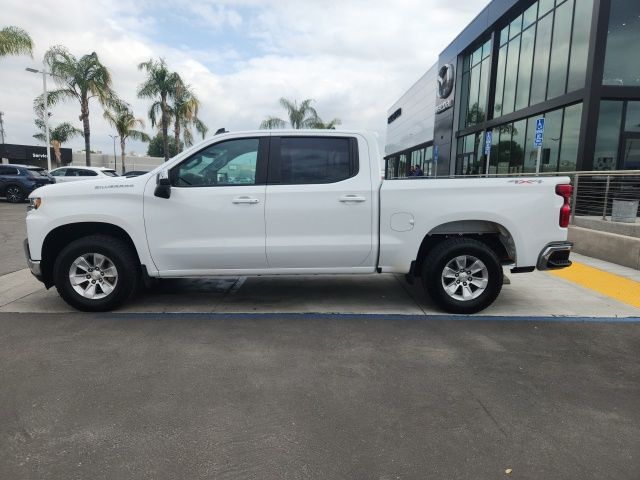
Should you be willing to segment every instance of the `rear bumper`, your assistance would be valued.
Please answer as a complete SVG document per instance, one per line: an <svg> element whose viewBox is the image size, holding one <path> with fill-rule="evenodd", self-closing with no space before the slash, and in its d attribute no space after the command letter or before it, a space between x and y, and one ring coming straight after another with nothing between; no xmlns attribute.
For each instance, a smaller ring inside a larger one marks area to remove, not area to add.
<svg viewBox="0 0 640 480"><path fill-rule="evenodd" d="M31 272L38 280L42 282L43 280L42 276L41 263L40 261L35 261L31 259L28 241L26 238L23 242L23 245L28 266Z"/></svg>
<svg viewBox="0 0 640 480"><path fill-rule="evenodd" d="M571 266L571 261L568 259L573 245L571 242L554 242L549 244L543 249L539 255L536 267L539 270L549 270L565 268Z"/></svg>

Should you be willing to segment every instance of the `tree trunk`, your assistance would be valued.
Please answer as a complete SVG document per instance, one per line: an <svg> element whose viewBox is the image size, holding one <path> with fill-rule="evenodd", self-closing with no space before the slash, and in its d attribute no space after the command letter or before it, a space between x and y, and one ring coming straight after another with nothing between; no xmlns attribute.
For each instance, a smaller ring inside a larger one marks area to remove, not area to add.
<svg viewBox="0 0 640 480"><path fill-rule="evenodd" d="M83 123L84 137L85 142L86 162L86 166L91 166L90 139L89 109L88 106L88 100L86 97L81 99L81 112L80 119Z"/></svg>
<svg viewBox="0 0 640 480"><path fill-rule="evenodd" d="M55 158L56 168L59 168L61 165L61 144L60 142L56 140L52 140L52 144L54 151Z"/></svg>
<svg viewBox="0 0 640 480"><path fill-rule="evenodd" d="M165 162L169 160L169 155L168 132L168 116L167 112L168 108L166 98L166 93L161 94L161 99L162 119L161 117L164 154Z"/></svg>
<svg viewBox="0 0 640 480"><path fill-rule="evenodd" d="M121 149L121 166L122 170L121 173L124 174L126 170L125 167L125 139L121 137L120 143Z"/></svg>
<svg viewBox="0 0 640 480"><path fill-rule="evenodd" d="M174 125L174 137L176 145L176 153L180 153L181 149L180 148L180 124L176 114L176 119Z"/></svg>

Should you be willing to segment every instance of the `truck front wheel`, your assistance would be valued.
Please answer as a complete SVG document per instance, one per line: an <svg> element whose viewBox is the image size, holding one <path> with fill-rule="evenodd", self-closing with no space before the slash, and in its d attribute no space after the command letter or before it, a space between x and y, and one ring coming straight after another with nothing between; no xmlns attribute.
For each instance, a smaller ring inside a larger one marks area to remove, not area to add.
<svg viewBox="0 0 640 480"><path fill-rule="evenodd" d="M448 312L462 314L470 314L483 310L494 302L501 290L503 281L503 273L501 264L497 256L487 245L474 239L468 238L450 238L438 244L425 258L423 264L422 280L428 293L435 303Z"/></svg>
<svg viewBox="0 0 640 480"><path fill-rule="evenodd" d="M61 297L71 306L82 311L108 311L116 308L126 301L136 289L139 279L139 266L135 255L128 244L117 238L106 235L92 235L73 241L62 250L56 259L53 272L56 288Z"/></svg>

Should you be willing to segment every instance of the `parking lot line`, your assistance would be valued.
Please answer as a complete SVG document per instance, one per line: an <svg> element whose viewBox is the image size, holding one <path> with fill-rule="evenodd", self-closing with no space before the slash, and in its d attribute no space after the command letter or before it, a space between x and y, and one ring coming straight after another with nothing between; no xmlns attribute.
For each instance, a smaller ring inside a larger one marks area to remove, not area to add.
<svg viewBox="0 0 640 480"><path fill-rule="evenodd" d="M640 282L604 271L578 262L573 262L572 266L564 269L550 271L551 274L577 284L581 286L615 299L621 302L640 308Z"/></svg>

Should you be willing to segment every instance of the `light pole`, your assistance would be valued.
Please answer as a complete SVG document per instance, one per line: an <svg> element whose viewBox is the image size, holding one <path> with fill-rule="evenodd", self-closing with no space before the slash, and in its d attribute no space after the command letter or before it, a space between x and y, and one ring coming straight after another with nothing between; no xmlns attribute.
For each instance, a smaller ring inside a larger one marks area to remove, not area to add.
<svg viewBox="0 0 640 480"><path fill-rule="evenodd" d="M46 71L44 61L43 62L43 69L42 71L32 68L26 68L26 71L33 73L42 73L43 83L44 107L44 117L45 129L46 143L47 165L47 170L51 171L50 139L49 128L48 119L49 121L48 108L48 99L46 81L46 76L52 74Z"/></svg>
<svg viewBox="0 0 640 480"><path fill-rule="evenodd" d="M117 135L114 136L114 135L109 134L109 136L113 139L113 143L114 163L114 170L118 171L117 170L117 165L116 146L116 139L120 137Z"/></svg>

